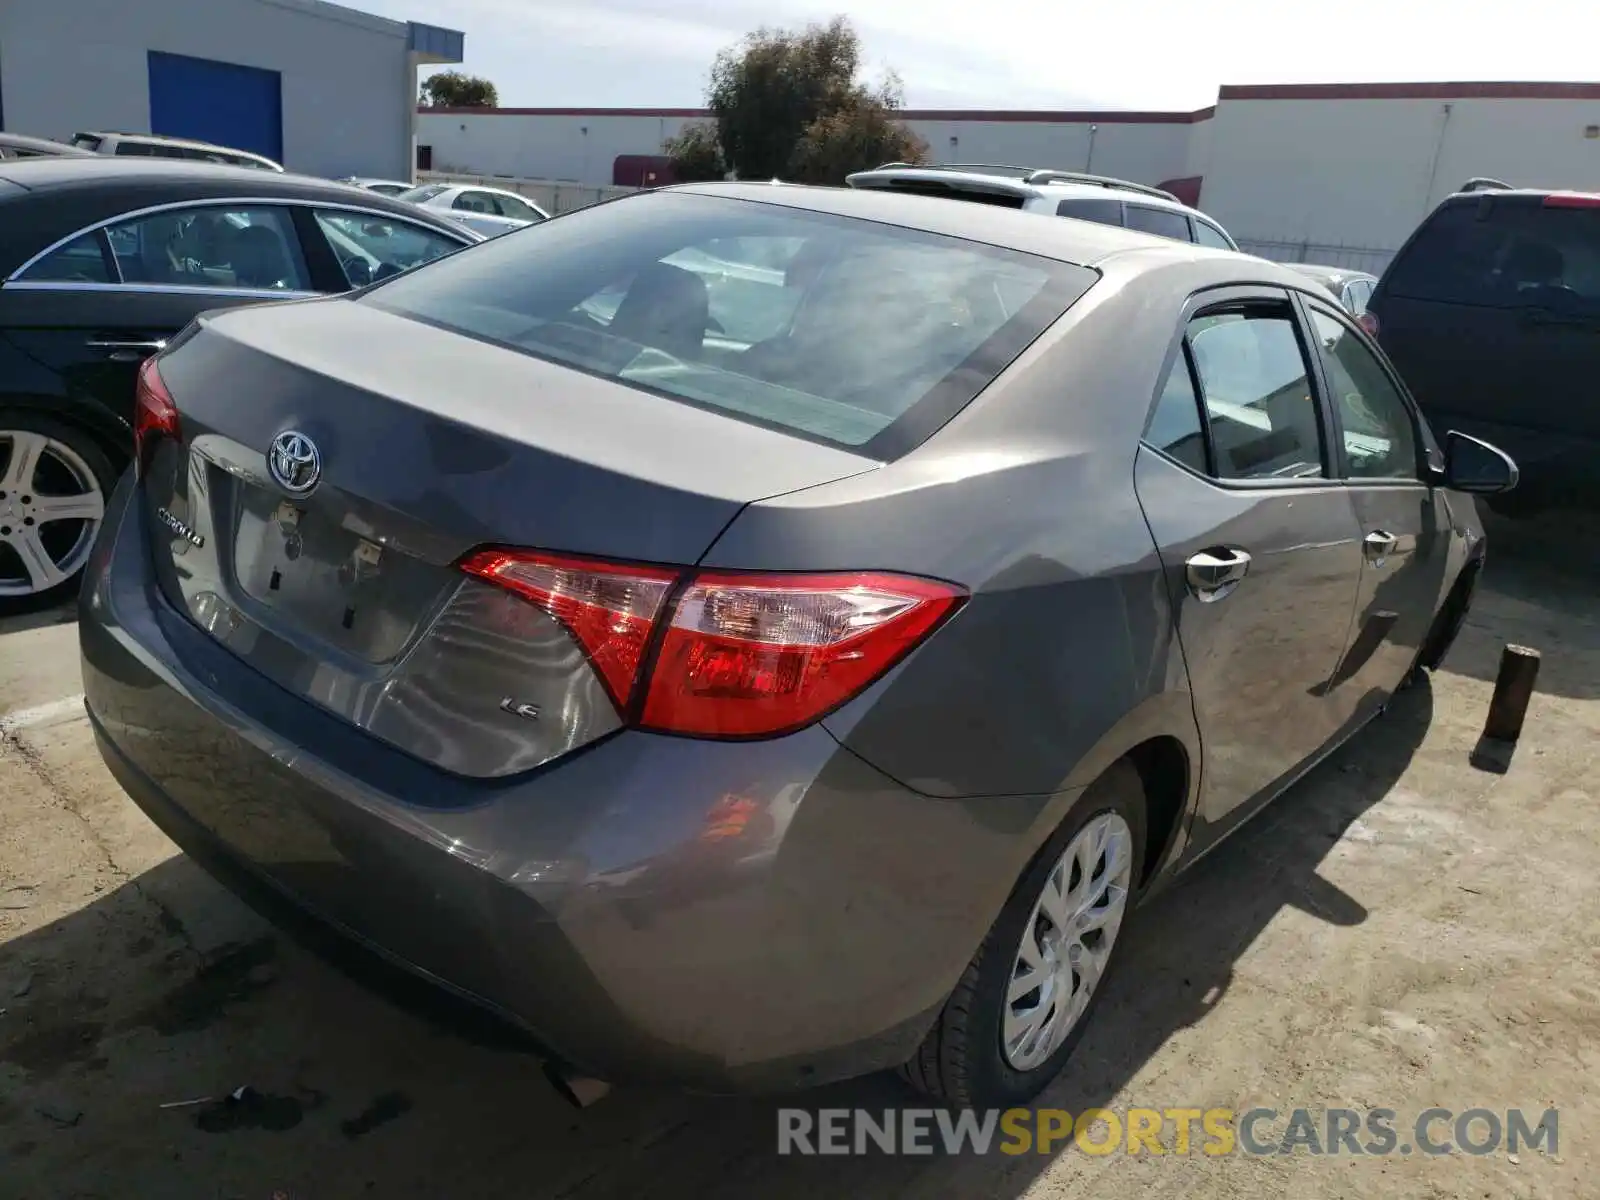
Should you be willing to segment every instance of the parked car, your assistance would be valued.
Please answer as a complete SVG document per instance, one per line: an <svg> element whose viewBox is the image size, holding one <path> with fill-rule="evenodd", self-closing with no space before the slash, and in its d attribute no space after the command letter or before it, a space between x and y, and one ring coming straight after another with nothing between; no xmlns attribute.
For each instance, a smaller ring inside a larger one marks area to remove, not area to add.
<svg viewBox="0 0 1600 1200"><path fill-rule="evenodd" d="M66 144L47 139L0 132L0 160L46 157L91 157L91 152Z"/></svg>
<svg viewBox="0 0 1600 1200"><path fill-rule="evenodd" d="M1285 263L1289 268L1316 281L1328 290L1348 312L1359 318L1365 314L1377 278L1369 273L1338 267L1301 263Z"/></svg>
<svg viewBox="0 0 1600 1200"><path fill-rule="evenodd" d="M440 183L429 183L402 193L396 198L443 214L485 236L492 237L547 220L550 216L544 210L517 193L500 189Z"/></svg>
<svg viewBox="0 0 1600 1200"><path fill-rule="evenodd" d="M75 133L72 145L99 155L172 158L267 170L282 173L285 167L268 157L248 151L164 135L117 132L91 131Z"/></svg>
<svg viewBox="0 0 1600 1200"><path fill-rule="evenodd" d="M109 493L131 453L137 367L202 310L343 291L481 240L478 235L381 195L363 196L330 181L168 160L89 157L0 162L0 465L0 612L53 601L73 588Z"/></svg>
<svg viewBox="0 0 1600 1200"><path fill-rule="evenodd" d="M1046 215L1073 217L1222 249L1238 250L1234 240L1219 224L1162 189L1104 176L1042 168L958 164L918 166L897 163L847 176L847 185L860 189L876 189L972 201Z"/></svg>
<svg viewBox="0 0 1600 1200"><path fill-rule="evenodd" d="M414 189L412 182L352 176L344 178L341 182L366 190L393 197Z"/></svg>
<svg viewBox="0 0 1600 1200"><path fill-rule="evenodd" d="M391 959L518 1023L537 1038L568 1083L643 1079L718 1090L799 1087L891 1066L952 1104L1020 1104L1064 1066L1116 966L1127 912L1378 713L1401 684L1444 656L1467 609L1485 543L1469 496L1512 485L1516 468L1491 446L1451 432L1440 449L1384 357L1324 291L1290 269L1093 225L868 190L707 183L625 196L340 298L207 314L141 370L138 464L111 502L82 594L79 624L88 712L109 769L158 825L248 895L288 899Z"/></svg>
<svg viewBox="0 0 1600 1200"><path fill-rule="evenodd" d="M1600 405L1591 400L1600 374L1600 194L1518 188L1488 180L1474 180L1439 205L1403 245L1378 285L1369 304L1369 321L1431 421L1494 439L1515 456L1524 475L1516 492L1490 501L1492 507L1510 515L1535 513L1553 505L1600 503L1595 463L1600 460Z"/></svg>

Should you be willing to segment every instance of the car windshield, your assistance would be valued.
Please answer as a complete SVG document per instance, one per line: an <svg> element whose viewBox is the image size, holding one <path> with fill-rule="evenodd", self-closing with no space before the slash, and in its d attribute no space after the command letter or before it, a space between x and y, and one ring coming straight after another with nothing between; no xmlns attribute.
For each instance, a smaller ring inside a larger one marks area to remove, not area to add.
<svg viewBox="0 0 1600 1200"><path fill-rule="evenodd" d="M1085 268L948 237L778 205L702 195L654 193L592 207L483 245L467 255L441 260L365 295L361 302L686 402L819 440L891 455L910 448L973 398L1094 282L1095 273Z"/></svg>
<svg viewBox="0 0 1600 1200"><path fill-rule="evenodd" d="M398 198L411 203L422 203L446 191L449 185L435 184L430 184L417 187L401 192Z"/></svg>

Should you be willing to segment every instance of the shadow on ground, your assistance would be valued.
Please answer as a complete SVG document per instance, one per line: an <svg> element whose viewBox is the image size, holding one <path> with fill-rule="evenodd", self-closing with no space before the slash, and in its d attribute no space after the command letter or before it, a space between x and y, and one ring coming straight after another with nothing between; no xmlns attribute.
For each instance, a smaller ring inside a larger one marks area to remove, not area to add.
<svg viewBox="0 0 1600 1200"><path fill-rule="evenodd" d="M335 970L293 941L268 934L199 961L171 910L235 903L181 856L0 950L0 1005L12 1008L0 1023L0 1171L17 1197L314 1196L811 1196L823 1190L852 1195L1019 1195L1051 1160L1045 1156L962 1158L778 1158L776 1101L698 1098L626 1089L581 1114L557 1098L531 1059L505 1047L491 1026L462 1026L424 990L379 996L371 966L345 957ZM1382 718L1195 870L1135 914L1123 962L1070 1071L1040 1101L1076 1112L1111 1099L1173 1034L1202 1020L1228 991L1238 958L1286 907L1346 926L1365 920L1363 906L1319 877L1318 864L1349 825L1388 792L1429 728L1433 697L1426 683L1403 694ZM919 1104L894 1081L880 1076L794 1097L785 1102L811 1108ZM163 1104L220 1097L247 1083L253 1090L239 1102L163 1108ZM154 910L150 897L186 899Z"/></svg>
<svg viewBox="0 0 1600 1200"><path fill-rule="evenodd" d="M1446 669L1490 682L1495 679L1501 645L1512 640L1539 650L1542 656L1538 692L1579 699L1600 698L1600 511L1562 510L1522 519L1500 517L1479 505L1489 546L1481 591L1468 620L1490 636L1478 644L1459 646L1446 661Z"/></svg>

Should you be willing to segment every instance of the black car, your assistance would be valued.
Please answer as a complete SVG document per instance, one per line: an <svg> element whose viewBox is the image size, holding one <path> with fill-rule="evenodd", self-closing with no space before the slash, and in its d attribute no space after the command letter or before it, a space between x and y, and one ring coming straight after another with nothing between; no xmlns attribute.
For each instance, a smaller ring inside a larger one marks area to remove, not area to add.
<svg viewBox="0 0 1600 1200"><path fill-rule="evenodd" d="M1475 180L1434 210L1400 250L1370 299L1367 320L1435 428L1454 428L1491 440L1514 457L1522 472L1517 491L1488 501L1498 511L1513 515L1565 504L1589 505L1600 499L1595 463L1600 460L1600 404L1595 397L1600 374L1600 194L1513 188L1493 181Z"/></svg>
<svg viewBox="0 0 1600 1200"><path fill-rule="evenodd" d="M161 159L125 160L93 156L0 161L0 614L56 600L74 587L115 480L132 455L131 423L139 364L204 310L347 291L483 239L424 210L330 181L238 168Z"/></svg>

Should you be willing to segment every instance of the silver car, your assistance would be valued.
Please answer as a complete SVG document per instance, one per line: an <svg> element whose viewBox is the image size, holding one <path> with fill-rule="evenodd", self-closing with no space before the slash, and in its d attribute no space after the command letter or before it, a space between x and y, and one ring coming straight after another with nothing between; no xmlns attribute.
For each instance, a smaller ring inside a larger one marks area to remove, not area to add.
<svg viewBox="0 0 1600 1200"><path fill-rule="evenodd" d="M397 199L425 207L489 238L547 220L550 215L523 196L510 191L473 185L430 183L399 193Z"/></svg>

